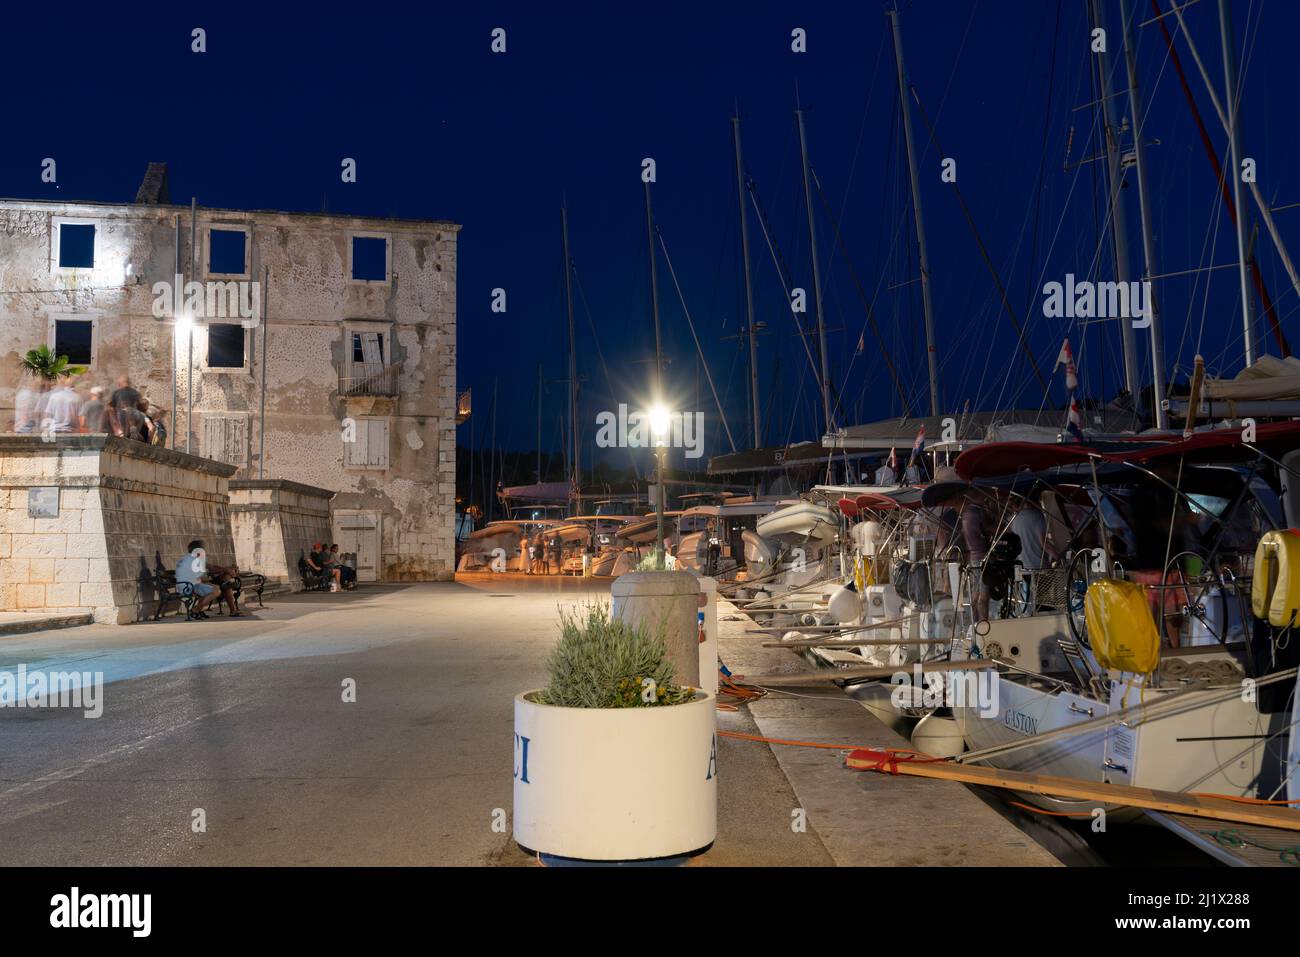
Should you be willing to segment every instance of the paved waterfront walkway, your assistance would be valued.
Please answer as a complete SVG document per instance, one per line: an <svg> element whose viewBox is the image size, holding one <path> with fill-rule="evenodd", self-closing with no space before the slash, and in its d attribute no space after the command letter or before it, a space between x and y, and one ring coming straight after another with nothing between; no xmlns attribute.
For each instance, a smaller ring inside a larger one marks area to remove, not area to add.
<svg viewBox="0 0 1300 957"><path fill-rule="evenodd" d="M608 582L497 576L470 583L367 586L353 593L277 596L250 618L76 627L0 638L0 672L35 668L103 673L103 717L88 720L80 710L0 708L0 864L360 865L536 865L493 825L494 812L511 810L513 695L542 684L561 606L608 597ZM838 753L787 748L719 737L719 838L692 866L926 863L1042 863L1043 852L958 784L857 775L840 767ZM889 733L866 712L835 690L834 705L774 695L736 713L719 713L719 727L754 734L871 744ZM735 670L768 670L753 638L725 637L722 652ZM355 682L356 703L342 701L343 683ZM807 828L792 827L798 809L806 810ZM207 830L194 832L192 824L201 809ZM798 659L775 650L787 667ZM954 821L973 828L959 836Z"/></svg>
<svg viewBox="0 0 1300 957"><path fill-rule="evenodd" d="M103 717L87 720L80 711L0 708L0 864L363 865L536 865L492 825L495 809L511 810L513 695L544 683L546 655L556 639L559 606L606 596L608 585L554 579L541 581L369 586L352 593L280 596L248 619L80 627L0 639L0 666L104 672ZM791 832L788 811L798 803L770 749L723 738L719 743L721 834L716 846L693 865L812 865L832 863L816 834ZM343 680L355 680L356 703L342 702ZM191 829L196 808L206 817L206 832ZM746 717L733 715L734 727L756 730Z"/></svg>

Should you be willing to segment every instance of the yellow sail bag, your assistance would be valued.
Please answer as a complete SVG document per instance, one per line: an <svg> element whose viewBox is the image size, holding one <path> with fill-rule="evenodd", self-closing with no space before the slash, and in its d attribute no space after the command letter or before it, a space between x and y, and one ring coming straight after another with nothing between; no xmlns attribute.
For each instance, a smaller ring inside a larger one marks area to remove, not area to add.
<svg viewBox="0 0 1300 957"><path fill-rule="evenodd" d="M1274 530L1263 534L1256 549L1251 592L1252 611L1254 616L1276 627L1288 627L1300 617L1300 534L1291 530Z"/></svg>
<svg viewBox="0 0 1300 957"><path fill-rule="evenodd" d="M1102 667L1140 674L1152 673L1158 664L1160 653L1160 637L1142 586L1125 580L1101 579L1088 585L1085 597L1085 616L1088 640L1098 662Z"/></svg>

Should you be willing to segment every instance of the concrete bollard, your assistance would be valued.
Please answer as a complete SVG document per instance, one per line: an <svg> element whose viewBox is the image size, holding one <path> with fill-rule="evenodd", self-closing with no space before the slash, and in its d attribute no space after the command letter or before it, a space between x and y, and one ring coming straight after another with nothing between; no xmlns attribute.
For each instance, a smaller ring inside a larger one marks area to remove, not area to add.
<svg viewBox="0 0 1300 957"><path fill-rule="evenodd" d="M616 618L635 624L642 624L650 634L656 633L662 623L666 624L664 637L668 660L673 664L677 683L701 688L697 614L701 589L699 581L692 573L683 571L641 571L626 574L615 580L611 588L612 612Z"/></svg>

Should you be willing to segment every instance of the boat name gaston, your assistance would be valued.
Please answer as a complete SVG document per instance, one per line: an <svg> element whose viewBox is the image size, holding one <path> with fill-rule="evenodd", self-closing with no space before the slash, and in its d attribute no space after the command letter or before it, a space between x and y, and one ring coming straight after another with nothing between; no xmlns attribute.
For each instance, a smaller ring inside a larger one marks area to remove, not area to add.
<svg viewBox="0 0 1300 957"><path fill-rule="evenodd" d="M1009 708L1002 716L1002 722L1005 727L1024 735L1031 736L1038 733L1038 718Z"/></svg>
<svg viewBox="0 0 1300 957"><path fill-rule="evenodd" d="M1046 283L1043 288L1043 315L1048 318L1062 318L1099 319L1114 318L1133 319L1132 326L1136 329L1149 327L1151 319L1151 294L1150 281L1111 282L1076 281L1073 273L1067 273L1064 284L1054 281Z"/></svg>

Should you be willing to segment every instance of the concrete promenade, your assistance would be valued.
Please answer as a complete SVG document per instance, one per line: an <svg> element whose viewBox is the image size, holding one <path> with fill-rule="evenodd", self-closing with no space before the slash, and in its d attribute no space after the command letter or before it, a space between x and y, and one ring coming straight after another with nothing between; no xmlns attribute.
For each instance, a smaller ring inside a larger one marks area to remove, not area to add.
<svg viewBox="0 0 1300 957"><path fill-rule="evenodd" d="M492 823L511 808L513 695L545 683L545 656L556 639L560 607L608 596L608 582L494 576L480 582L367 586L354 593L277 596L248 618L187 623L181 619L127 626L90 625L0 637L0 668L103 672L103 715L92 720L76 709L0 709L0 864L361 865L537 865ZM761 865L1046 863L1044 853L959 785L871 777L842 769L836 752L814 752L722 737L719 741L720 833L716 845L691 866ZM815 705L775 694L748 709L719 715L719 727L749 733L872 743L884 728L836 690L842 702ZM727 635L722 652L735 671L764 669L755 639ZM962 835L938 825L955 812L972 830ZM805 808L809 827L792 828L792 812ZM355 685L355 703L342 700L347 685Z"/></svg>

